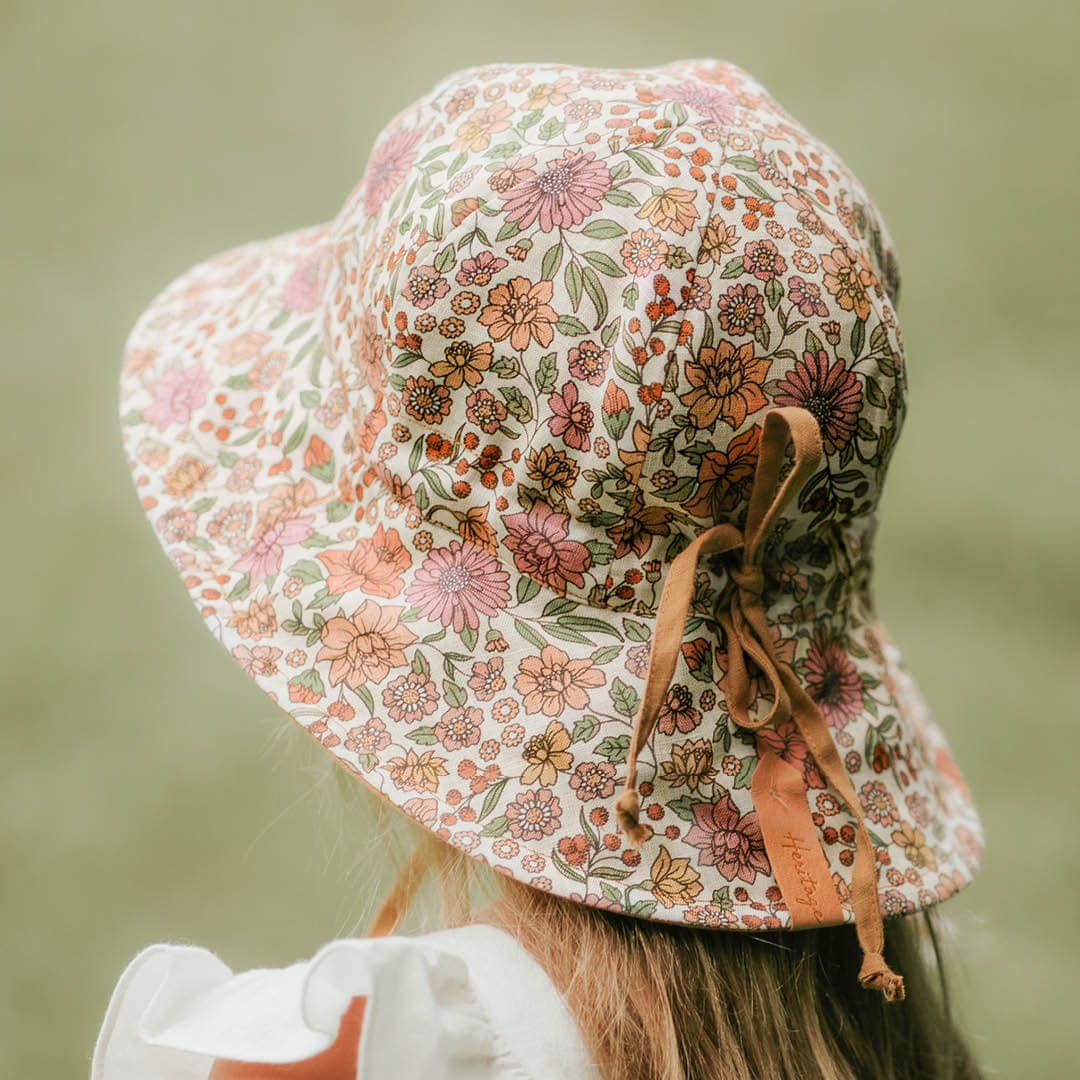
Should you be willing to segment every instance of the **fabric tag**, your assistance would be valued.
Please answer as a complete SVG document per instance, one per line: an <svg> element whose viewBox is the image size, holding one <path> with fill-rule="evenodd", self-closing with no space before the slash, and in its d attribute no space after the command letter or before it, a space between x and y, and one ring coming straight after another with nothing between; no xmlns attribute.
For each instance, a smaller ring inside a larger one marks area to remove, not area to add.
<svg viewBox="0 0 1080 1080"><path fill-rule="evenodd" d="M843 923L844 915L809 809L803 772L774 753L768 752L761 756L752 778L751 791L772 870L791 915L792 927L796 929Z"/></svg>

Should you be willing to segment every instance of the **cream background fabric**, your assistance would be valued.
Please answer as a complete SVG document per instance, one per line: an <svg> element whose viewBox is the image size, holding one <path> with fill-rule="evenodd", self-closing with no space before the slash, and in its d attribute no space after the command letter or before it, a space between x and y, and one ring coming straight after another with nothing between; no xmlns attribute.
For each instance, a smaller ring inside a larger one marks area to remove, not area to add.
<svg viewBox="0 0 1080 1080"><path fill-rule="evenodd" d="M132 960L115 987L95 1049L90 1080L207 1080L215 1058L278 1064L310 1058L333 1044L342 1017L354 996L368 996L358 1055L358 1079L429 1080L522 1080L558 1077L562 1080L599 1080L568 1009L546 974L514 938L491 926L475 925L419 936L335 940L322 947L311 959L282 968L257 969L236 974L211 951L198 947L164 944L151 945Z"/></svg>

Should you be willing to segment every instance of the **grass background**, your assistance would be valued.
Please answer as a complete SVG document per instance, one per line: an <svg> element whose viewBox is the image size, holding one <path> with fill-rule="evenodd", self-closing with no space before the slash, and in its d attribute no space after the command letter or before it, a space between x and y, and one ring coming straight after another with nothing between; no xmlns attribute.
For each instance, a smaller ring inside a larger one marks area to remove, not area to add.
<svg viewBox="0 0 1080 1080"><path fill-rule="evenodd" d="M1076 255L1078 248L1075 52L1080 10L1059 0L966 3L773 0L768 6L692 0L681 3L385 4L319 0L301 6L269 0L105 0L92 4L5 0L0 13L0 234L2 569L0 651L0 1076L47 1080L83 1076L111 987L132 954L153 940L198 941L238 968L288 963L356 926L380 871L359 815L337 811L323 753L284 719L203 630L142 517L121 452L115 401L121 346L132 321L157 290L196 260L234 244L329 219L360 175L377 127L451 69L495 59L548 60L623 67L707 54L742 65L847 162L874 195L897 245L903 279L900 313L908 347L912 408L885 494L876 566L878 607L946 730L983 812L989 846L981 879L949 904L959 1012L990 1075L1080 1075L1074 1030L1075 964L1079 948L1076 755L1080 483L1077 448Z"/></svg>

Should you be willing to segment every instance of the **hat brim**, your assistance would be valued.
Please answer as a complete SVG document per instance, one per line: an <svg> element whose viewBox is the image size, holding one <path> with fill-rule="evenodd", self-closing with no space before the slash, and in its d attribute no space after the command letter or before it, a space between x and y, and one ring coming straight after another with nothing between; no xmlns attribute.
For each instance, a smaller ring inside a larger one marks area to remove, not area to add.
<svg viewBox="0 0 1080 1080"><path fill-rule="evenodd" d="M153 300L130 334L119 388L123 438L138 493L156 534L209 630L265 693L363 782L439 836L515 878L558 895L641 917L722 928L786 927L791 919L771 873L762 867L750 785L760 743L729 724L721 686L724 656L698 617L690 619L674 682L686 694L658 727L641 759L643 819L654 831L639 851L627 846L612 813L644 678L653 617L589 604L569 580L541 581L520 572L510 551L494 549L480 521L424 520L406 491L387 489L377 465L362 455L365 422L342 396L324 342L320 303L332 234L321 225L233 249L188 271ZM879 889L885 914L902 914L937 903L969 882L978 867L983 837L972 799L896 648L857 592L842 611L786 611L776 620L777 642L826 713L860 799L882 867ZM780 754L805 769L810 805L847 922L853 822L823 785L796 732L770 735ZM428 485L437 492L453 483L432 464ZM768 711L760 693L751 712ZM716 854L730 839L731 857Z"/></svg>

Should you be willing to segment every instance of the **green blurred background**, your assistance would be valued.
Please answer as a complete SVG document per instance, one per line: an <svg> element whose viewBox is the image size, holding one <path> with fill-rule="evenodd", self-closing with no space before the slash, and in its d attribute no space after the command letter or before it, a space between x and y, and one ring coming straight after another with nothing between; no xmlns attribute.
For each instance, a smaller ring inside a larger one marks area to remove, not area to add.
<svg viewBox="0 0 1080 1080"><path fill-rule="evenodd" d="M452 69L501 58L630 67L710 54L748 69L860 176L879 205L896 243L903 279L900 314L910 355L911 411L885 497L876 568L878 607L946 730L983 812L989 846L980 880L948 905L958 1010L990 1075L1052 1077L1080 1074L1073 1014L1080 947L1077 752L1080 470L1076 439L1078 190L1076 51L1080 10L1059 0L966 3L773 0L768 6L689 0L682 3L386 4L260 0L113 0L84 4L4 0L0 16L2 304L0 467L3 481L0 770L0 1077L83 1077L112 984L135 951L158 939L205 943L235 968L290 963L364 919L379 866L355 809L341 812L323 753L270 704L202 627L140 512L121 451L115 394L123 339L139 311L166 282L202 257L241 242L330 219L359 177L378 126Z"/></svg>

